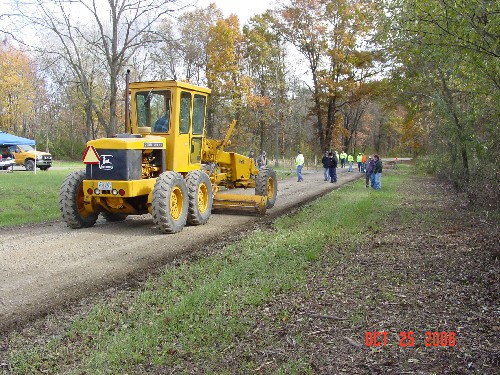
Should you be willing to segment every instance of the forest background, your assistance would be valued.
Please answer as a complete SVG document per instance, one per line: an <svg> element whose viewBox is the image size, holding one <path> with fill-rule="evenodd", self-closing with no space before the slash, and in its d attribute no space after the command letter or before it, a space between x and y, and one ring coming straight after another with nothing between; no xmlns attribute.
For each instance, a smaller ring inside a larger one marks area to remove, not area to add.
<svg viewBox="0 0 500 375"><path fill-rule="evenodd" d="M264 151L275 162L293 158L300 149L310 162L327 150L373 153L389 156L413 156L427 170L451 180L457 189L466 192L471 203L492 206L498 205L500 180L498 171L500 126L500 2L487 0L282 0L271 3L268 11L253 17L243 26L236 15L225 17L215 4L198 8L194 0L51 0L11 0L0 16L0 130L37 140L38 148L48 150L58 159L79 159L88 140L123 132L125 71L130 69L132 81L176 79L212 88L207 115L207 136L222 137L233 117L240 122L233 136L234 151L247 154L249 150Z"/></svg>

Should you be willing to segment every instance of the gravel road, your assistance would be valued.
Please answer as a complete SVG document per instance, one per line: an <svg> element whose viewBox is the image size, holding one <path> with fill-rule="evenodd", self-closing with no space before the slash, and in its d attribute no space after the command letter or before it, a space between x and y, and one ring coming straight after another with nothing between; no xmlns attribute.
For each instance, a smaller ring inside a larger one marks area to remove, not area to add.
<svg viewBox="0 0 500 375"><path fill-rule="evenodd" d="M346 169L338 169L338 184L324 182L322 171L303 171L305 182L297 183L294 173L278 184L278 195L275 207L267 211L264 217L247 214L214 213L206 225L193 227L187 225L182 232L171 235L161 235L154 225L150 215L130 216L123 222L108 223L100 219L93 228L71 230L61 221L30 226L16 227L3 232L0 237L0 332L21 326L33 319L111 287L119 287L143 278L151 271L197 250L213 246L259 223L287 213L293 209L364 175L357 172L347 173Z"/></svg>

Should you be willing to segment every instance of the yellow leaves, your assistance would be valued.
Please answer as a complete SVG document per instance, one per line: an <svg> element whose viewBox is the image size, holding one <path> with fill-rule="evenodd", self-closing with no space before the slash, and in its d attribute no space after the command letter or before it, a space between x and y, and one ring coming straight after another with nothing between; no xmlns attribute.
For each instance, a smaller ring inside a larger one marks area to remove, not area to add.
<svg viewBox="0 0 500 375"><path fill-rule="evenodd" d="M32 60L24 53L8 45L4 44L0 46L0 122L4 130L11 131L18 129L24 116L31 115L34 105L37 92L37 84L38 80Z"/></svg>

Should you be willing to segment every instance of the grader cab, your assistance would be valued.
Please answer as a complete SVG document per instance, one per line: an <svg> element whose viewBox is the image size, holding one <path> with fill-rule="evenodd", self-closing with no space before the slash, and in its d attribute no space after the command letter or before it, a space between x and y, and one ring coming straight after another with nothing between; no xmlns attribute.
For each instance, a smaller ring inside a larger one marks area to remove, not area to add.
<svg viewBox="0 0 500 375"><path fill-rule="evenodd" d="M131 215L151 214L155 224L162 233L175 233L181 231L186 224L195 225L205 224L209 220L213 208L232 209L249 209L264 214L266 209L274 206L277 194L276 173L269 167L258 169L252 159L234 152L228 152L223 149L230 144L229 137L235 125L233 121L224 140L206 139L205 134L206 106L209 89L177 81L138 82L127 84L127 92L130 96L130 113L126 104L126 132L111 138L105 138L89 141L83 159L87 169L74 172L65 179L60 190L59 206L63 218L70 228L81 228L94 226L100 213L108 221L120 221ZM241 189L236 188L255 189L255 194L241 194Z"/></svg>

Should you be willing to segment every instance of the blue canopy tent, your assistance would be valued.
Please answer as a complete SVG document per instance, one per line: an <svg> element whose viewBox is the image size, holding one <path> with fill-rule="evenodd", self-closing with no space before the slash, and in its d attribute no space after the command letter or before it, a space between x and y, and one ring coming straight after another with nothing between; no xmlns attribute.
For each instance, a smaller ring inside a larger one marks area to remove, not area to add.
<svg viewBox="0 0 500 375"><path fill-rule="evenodd" d="M5 146L26 145L30 145L35 147L35 152L36 150L36 142L33 140L17 136L1 131L0 132L0 146ZM35 161L34 173L36 173L36 158Z"/></svg>
<svg viewBox="0 0 500 375"><path fill-rule="evenodd" d="M3 145L7 146L18 145L35 145L36 142L33 140L17 136L1 131L0 132L0 146Z"/></svg>

